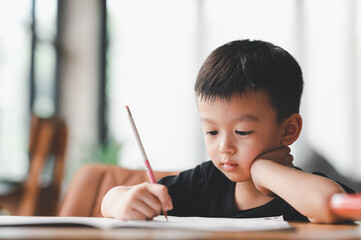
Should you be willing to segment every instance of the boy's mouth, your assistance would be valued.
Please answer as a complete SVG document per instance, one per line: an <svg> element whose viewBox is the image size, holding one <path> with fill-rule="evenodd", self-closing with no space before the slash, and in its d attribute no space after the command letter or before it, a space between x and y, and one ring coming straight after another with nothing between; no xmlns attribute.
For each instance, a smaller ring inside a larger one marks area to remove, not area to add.
<svg viewBox="0 0 361 240"><path fill-rule="evenodd" d="M221 164L223 169L227 171L231 171L235 170L238 166L238 164L237 163L233 163L228 161L224 161L224 163L222 160Z"/></svg>

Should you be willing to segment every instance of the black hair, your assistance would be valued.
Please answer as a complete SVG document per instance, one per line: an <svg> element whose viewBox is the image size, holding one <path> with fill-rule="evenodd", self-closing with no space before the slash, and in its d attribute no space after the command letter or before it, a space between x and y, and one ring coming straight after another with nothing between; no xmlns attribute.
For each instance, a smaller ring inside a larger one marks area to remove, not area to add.
<svg viewBox="0 0 361 240"><path fill-rule="evenodd" d="M250 89L259 90L264 90L268 97L270 104L276 111L278 121L282 121L294 113L299 113L300 102L303 89L303 82L302 71L296 60L285 50L268 42L257 40L250 40L246 39L242 40L233 41L217 48L210 54L202 66L200 70L194 87L196 95L202 99L207 100L223 99L229 101L233 94L237 93L241 96L244 92Z"/></svg>

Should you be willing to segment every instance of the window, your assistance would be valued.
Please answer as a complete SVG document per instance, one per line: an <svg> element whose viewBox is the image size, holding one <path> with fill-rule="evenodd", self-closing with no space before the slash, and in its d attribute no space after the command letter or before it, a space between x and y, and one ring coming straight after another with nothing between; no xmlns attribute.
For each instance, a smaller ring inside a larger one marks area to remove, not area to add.
<svg viewBox="0 0 361 240"><path fill-rule="evenodd" d="M28 0L16 1L17 2L1 0L0 3L0 23L2 31L0 33L0 167L0 174L1 178L21 178L26 171L27 165L27 138L29 103L29 71L31 56L31 27L32 19L31 15L32 1Z"/></svg>
<svg viewBox="0 0 361 240"><path fill-rule="evenodd" d="M20 179L24 177L27 172L28 164L28 140L30 109L42 117L46 117L52 115L55 109L54 81L55 77L55 50L54 41L56 34L57 0L39 0L28 0L10 1L0 0L0 27L2 30L0 33L0 167L0 178L15 179Z"/></svg>
<svg viewBox="0 0 361 240"><path fill-rule="evenodd" d="M57 0L35 0L35 27L34 66L34 82L35 90L34 94L33 111L38 115L44 117L52 116L56 110L56 88L55 90L56 82L56 48L55 44L57 33Z"/></svg>

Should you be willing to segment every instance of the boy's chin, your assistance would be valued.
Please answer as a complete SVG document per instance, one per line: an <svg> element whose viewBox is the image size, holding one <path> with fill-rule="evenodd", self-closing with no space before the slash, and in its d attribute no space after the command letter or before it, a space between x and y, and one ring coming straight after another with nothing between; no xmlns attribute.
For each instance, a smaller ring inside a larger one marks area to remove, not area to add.
<svg viewBox="0 0 361 240"><path fill-rule="evenodd" d="M243 182L251 180L251 176L249 175L247 176L243 174L242 175L238 173L238 175L236 172L232 172L232 173L222 171L223 173L230 181L235 182Z"/></svg>

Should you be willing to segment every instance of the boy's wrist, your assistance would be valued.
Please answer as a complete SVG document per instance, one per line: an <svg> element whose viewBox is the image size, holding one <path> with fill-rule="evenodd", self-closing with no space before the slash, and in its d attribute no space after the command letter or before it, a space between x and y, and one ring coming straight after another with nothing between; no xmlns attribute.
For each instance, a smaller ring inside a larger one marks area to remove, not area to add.
<svg viewBox="0 0 361 240"><path fill-rule="evenodd" d="M265 165L264 161L268 161L269 160L260 159L256 159L252 164L250 170L251 175L253 182L258 183L262 178L262 169Z"/></svg>
<svg viewBox="0 0 361 240"><path fill-rule="evenodd" d="M250 170L252 176L258 172L259 172L261 168L262 170L262 166L263 167L267 165L267 162L271 162L270 160L262 159L257 159L253 161L251 165Z"/></svg>
<svg viewBox="0 0 361 240"><path fill-rule="evenodd" d="M252 180L254 184L258 191L262 192L265 195L270 196L274 196L273 190L272 192L267 185L267 181L264 179L268 179L267 174L271 172L269 169L270 165L275 164L272 161L264 159L257 159L252 163L250 171Z"/></svg>

